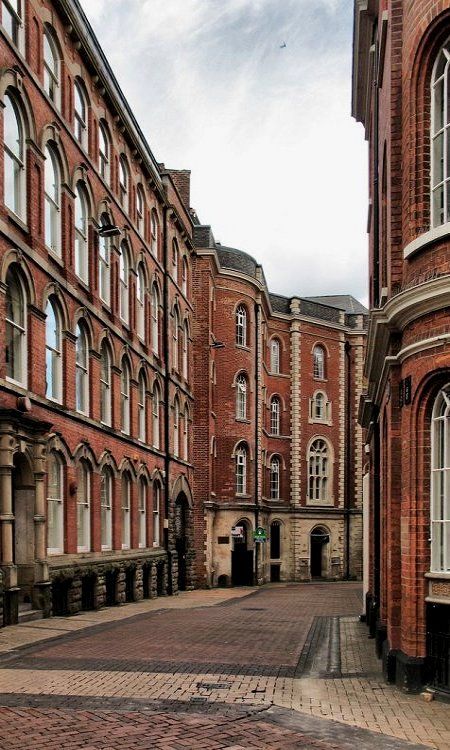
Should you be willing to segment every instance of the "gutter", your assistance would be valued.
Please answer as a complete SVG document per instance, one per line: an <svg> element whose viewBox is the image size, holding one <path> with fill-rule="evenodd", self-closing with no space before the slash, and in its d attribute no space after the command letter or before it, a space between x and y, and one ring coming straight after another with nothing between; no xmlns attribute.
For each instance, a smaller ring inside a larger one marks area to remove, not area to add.
<svg viewBox="0 0 450 750"><path fill-rule="evenodd" d="M163 355L165 364L164 373L164 457L165 483L165 513L164 536L164 545L167 552L168 570L167 593L173 594L172 569L172 560L170 547L169 530L170 501L169 494L170 462L170 421L169 416L170 382L169 342L170 318L168 307L169 302L168 285L168 239L167 222L170 209L164 205L163 214L163 266L164 270L163 281Z"/></svg>
<svg viewBox="0 0 450 750"><path fill-rule="evenodd" d="M259 396L260 382L259 370L260 350L260 318L261 304L255 301L255 334L256 338L255 343L255 461L254 470L255 492L255 530L260 524L260 501L261 491L259 479L259 467L260 437L259 425L260 417L260 400ZM254 542L255 548L255 584L258 585L259 560L260 556L260 542Z"/></svg>

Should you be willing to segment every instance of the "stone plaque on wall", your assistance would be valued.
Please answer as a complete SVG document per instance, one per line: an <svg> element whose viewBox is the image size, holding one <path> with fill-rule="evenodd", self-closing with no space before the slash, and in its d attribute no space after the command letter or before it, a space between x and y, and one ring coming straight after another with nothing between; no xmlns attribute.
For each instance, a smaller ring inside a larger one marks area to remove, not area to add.
<svg viewBox="0 0 450 750"><path fill-rule="evenodd" d="M450 598L450 581L430 581L430 596L442 598Z"/></svg>

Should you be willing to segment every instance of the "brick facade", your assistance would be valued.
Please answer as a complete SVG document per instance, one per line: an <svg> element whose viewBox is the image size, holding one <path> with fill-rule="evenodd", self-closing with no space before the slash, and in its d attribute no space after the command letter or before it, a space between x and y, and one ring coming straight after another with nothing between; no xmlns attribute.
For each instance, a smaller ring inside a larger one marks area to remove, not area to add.
<svg viewBox="0 0 450 750"><path fill-rule="evenodd" d="M369 387L361 402L360 421L368 429L365 503L371 529L366 552L367 618L384 663L386 678L411 691L430 681L438 689L450 689L449 677L443 665L448 656L450 640L450 599L445 581L450 573L436 525L432 527L431 518L445 525L450 516L437 502L437 491L431 487L431 468L441 469L439 453L432 453L432 434L438 429L432 415L450 380L448 296L450 247L448 213L440 216L439 168L445 180L447 160L440 162L440 136L433 137L439 122L438 87L438 57L450 35L450 11L444 2L429 0L406 3L391 0L366 2L355 1L353 115L364 125L369 144L370 185L369 250L371 316L365 371ZM450 111L445 104L441 117L446 124ZM434 493L436 501L433 511L431 499Z"/></svg>

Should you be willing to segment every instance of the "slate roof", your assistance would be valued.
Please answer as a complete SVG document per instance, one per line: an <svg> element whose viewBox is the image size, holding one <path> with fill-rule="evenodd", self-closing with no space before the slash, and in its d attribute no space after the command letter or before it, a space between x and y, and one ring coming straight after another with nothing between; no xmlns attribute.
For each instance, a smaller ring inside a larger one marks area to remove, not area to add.
<svg viewBox="0 0 450 750"><path fill-rule="evenodd" d="M350 314L358 314L369 315L369 310L351 295L322 295L324 296L307 297L303 299L336 308Z"/></svg>
<svg viewBox="0 0 450 750"><path fill-rule="evenodd" d="M246 253L237 249L221 245L216 243L216 250L219 260L221 266L234 270L236 270L255 278L258 265L256 261L253 257Z"/></svg>

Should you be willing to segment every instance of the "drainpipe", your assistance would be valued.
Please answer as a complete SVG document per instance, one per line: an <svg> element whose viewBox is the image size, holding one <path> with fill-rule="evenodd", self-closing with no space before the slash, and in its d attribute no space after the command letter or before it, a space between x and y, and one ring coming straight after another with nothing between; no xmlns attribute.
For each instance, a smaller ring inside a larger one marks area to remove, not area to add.
<svg viewBox="0 0 450 750"><path fill-rule="evenodd" d="M345 525L346 547L345 560L346 558L345 574L345 578L349 580L350 574L350 510L351 488L351 463L352 452L354 448L351 438L351 344L346 340L345 345L346 392L345 448L345 480L344 503Z"/></svg>
<svg viewBox="0 0 450 750"><path fill-rule="evenodd" d="M255 350L255 451L254 472L255 494L255 530L260 524L260 517L259 508L261 491L259 478L260 432L259 428L260 418L260 400L259 396L260 384L259 366L260 358L260 315L261 307L259 303L255 302L255 327L256 331ZM255 542L255 584L258 585L258 576L260 552L259 546L263 542Z"/></svg>
<svg viewBox="0 0 450 750"><path fill-rule="evenodd" d="M380 259L379 236L379 135L379 91L377 83L378 75L378 45L375 40L374 71L373 85L374 91L374 143L373 166L373 220L374 224L373 237L373 259L374 263L373 270L374 275L373 280L373 307L379 307L380 303ZM374 35L376 35L376 26L374 26Z"/></svg>
<svg viewBox="0 0 450 750"><path fill-rule="evenodd" d="M168 570L167 594L173 594L172 569L172 560L169 537L169 523L170 507L169 488L170 466L170 420L169 416L170 386L169 336L170 328L169 302L168 281L168 231L167 224L168 222L169 208L164 205L163 222L163 266L164 270L163 279L163 342L164 372L164 452L165 484L165 517L167 524L164 529L164 545L167 552Z"/></svg>

